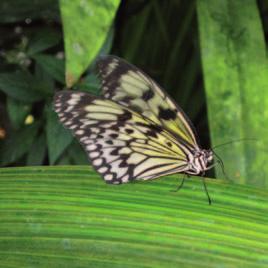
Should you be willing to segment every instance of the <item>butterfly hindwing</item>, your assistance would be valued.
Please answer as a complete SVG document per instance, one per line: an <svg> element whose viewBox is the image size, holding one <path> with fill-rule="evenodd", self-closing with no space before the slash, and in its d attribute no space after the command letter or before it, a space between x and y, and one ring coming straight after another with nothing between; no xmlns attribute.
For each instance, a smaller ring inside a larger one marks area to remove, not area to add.
<svg viewBox="0 0 268 268"><path fill-rule="evenodd" d="M55 109L61 121L67 128L72 130L75 135L83 146L96 170L102 175L106 182L116 184L137 179L145 180L177 172L182 172L187 169L187 160L185 152L175 137L161 126L153 121L122 105L111 100L97 97L81 92L66 91L62 91L56 94L54 103Z"/></svg>
<svg viewBox="0 0 268 268"><path fill-rule="evenodd" d="M160 87L160 86L144 73L136 67L117 57L113 56L103 56L97 63L97 69L102 81L102 89L104 97L112 100L132 109L137 112L150 119L159 125L163 125L166 129L170 131L193 147L198 147L196 136L189 120L182 110L176 104Z"/></svg>

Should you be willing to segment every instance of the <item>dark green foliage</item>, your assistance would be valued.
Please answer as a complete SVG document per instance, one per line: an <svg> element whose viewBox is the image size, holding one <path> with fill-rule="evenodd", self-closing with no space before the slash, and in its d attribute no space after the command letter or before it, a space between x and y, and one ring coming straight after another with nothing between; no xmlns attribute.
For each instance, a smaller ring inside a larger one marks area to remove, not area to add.
<svg viewBox="0 0 268 268"><path fill-rule="evenodd" d="M59 82L63 84L65 83L64 70L64 61L55 57L50 55L40 54L38 55L33 56L33 57L36 62L43 70L45 72L49 75L54 79Z"/></svg>
<svg viewBox="0 0 268 268"><path fill-rule="evenodd" d="M0 5L1 14L0 25L1 38L0 43L1 48L0 81L0 109L4 111L0 115L0 128L6 135L0 142L0 166L15 165L69 164L84 164L88 163L87 157L79 144L73 141L71 134L60 125L51 105L55 91L65 88L65 58L61 18L57 1L30 1L22 0L18 1L2 1ZM99 93L99 82L89 69L75 87L95 94ZM109 26L107 32L106 41L102 45L101 53L109 53L113 39L113 32Z"/></svg>
<svg viewBox="0 0 268 268"><path fill-rule="evenodd" d="M30 148L29 152L27 156L26 165L33 166L38 165L42 165L44 162L46 154L47 147L46 144L46 137L44 133L39 134L41 135L36 136L36 137Z"/></svg>
<svg viewBox="0 0 268 268"><path fill-rule="evenodd" d="M20 101L15 99L11 97L7 97L6 102L8 114L10 121L11 124L14 129L17 129L23 126L25 120L31 109L31 104L29 103Z"/></svg>
<svg viewBox="0 0 268 268"><path fill-rule="evenodd" d="M18 130L16 130L12 131L10 135L0 144L0 165L3 166L13 163L23 163L21 158L26 154L27 154L32 145L35 140L37 134L38 128L41 126L37 123L34 123L29 126L24 126Z"/></svg>
<svg viewBox="0 0 268 268"><path fill-rule="evenodd" d="M50 164L54 164L61 154L71 142L73 138L70 132L71 131L66 130L59 121L57 116L54 111L53 111L51 106L49 106L46 112L47 123L46 124L46 131L48 150L49 158L49 162Z"/></svg>
<svg viewBox="0 0 268 268"><path fill-rule="evenodd" d="M31 1L25 0L4 0L0 2L0 23L12 23L24 21L28 19L27 23L29 23L29 20L36 19L54 20L59 18L58 6L57 1L53 0L41 0L43 1L35 0Z"/></svg>
<svg viewBox="0 0 268 268"><path fill-rule="evenodd" d="M46 97L50 94L52 94L51 89L48 88L46 84L39 80L27 71L16 71L18 72L2 73L0 75L0 87L3 92L10 97L11 97L20 101L29 102L34 102L39 101Z"/></svg>

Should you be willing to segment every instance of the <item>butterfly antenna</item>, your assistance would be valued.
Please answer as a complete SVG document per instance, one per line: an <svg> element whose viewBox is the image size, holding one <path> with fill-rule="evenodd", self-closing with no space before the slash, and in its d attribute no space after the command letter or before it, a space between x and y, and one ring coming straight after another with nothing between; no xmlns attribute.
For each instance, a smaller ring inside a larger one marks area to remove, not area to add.
<svg viewBox="0 0 268 268"><path fill-rule="evenodd" d="M203 183L204 187L208 200L209 205L213 204L212 203L212 201L208 192L205 180L205 177L202 176Z"/></svg>
<svg viewBox="0 0 268 268"><path fill-rule="evenodd" d="M231 180L230 179L227 175L225 171L224 164L222 160L218 154L212 149L211 149L213 153L216 157L217 158L217 162L220 164L221 168L223 174L227 180Z"/></svg>

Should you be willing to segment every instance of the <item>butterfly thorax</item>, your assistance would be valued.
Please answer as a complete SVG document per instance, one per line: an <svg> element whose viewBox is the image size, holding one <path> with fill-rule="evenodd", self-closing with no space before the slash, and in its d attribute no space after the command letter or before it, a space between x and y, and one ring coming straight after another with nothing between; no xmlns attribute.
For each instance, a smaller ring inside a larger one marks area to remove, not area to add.
<svg viewBox="0 0 268 268"><path fill-rule="evenodd" d="M189 160L188 167L189 169L186 173L197 175L204 172L209 169L210 169L210 165L209 165L213 160L213 152L210 150L203 149L199 149L193 151L191 156Z"/></svg>

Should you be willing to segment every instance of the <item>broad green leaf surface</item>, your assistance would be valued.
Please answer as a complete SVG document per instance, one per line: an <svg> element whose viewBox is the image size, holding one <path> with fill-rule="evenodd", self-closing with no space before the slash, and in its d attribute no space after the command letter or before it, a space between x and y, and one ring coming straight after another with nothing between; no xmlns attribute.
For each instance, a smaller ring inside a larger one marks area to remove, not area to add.
<svg viewBox="0 0 268 268"><path fill-rule="evenodd" d="M235 143L217 150L225 165L227 174L237 182L248 183L260 186L268 186L268 169L267 160L268 134L268 86L268 65L266 54L265 41L256 1L252 0L223 1L219 0L197 0L198 15L204 76L212 144L214 146L225 142L234 141L238 139L257 139L257 142L251 141L244 141L240 143Z"/></svg>
<svg viewBox="0 0 268 268"><path fill-rule="evenodd" d="M66 58L66 83L69 88L76 82L92 61L94 59L101 48L106 38L112 23L114 17L120 2L119 0L105 0L101 1L97 0L75 0L71 1L67 0L61 0L60 5L64 34L64 39Z"/></svg>
<svg viewBox="0 0 268 268"><path fill-rule="evenodd" d="M210 194L214 203L209 207L201 182L198 178L188 180L180 192L170 192L178 183L178 175L157 180L116 186L105 184L101 178L87 166L58 167L9 168L0 170L0 267L131 267L255 267L268 267L268 218L267 214L268 204L268 193L262 189L227 183L220 180L207 180Z"/></svg>

